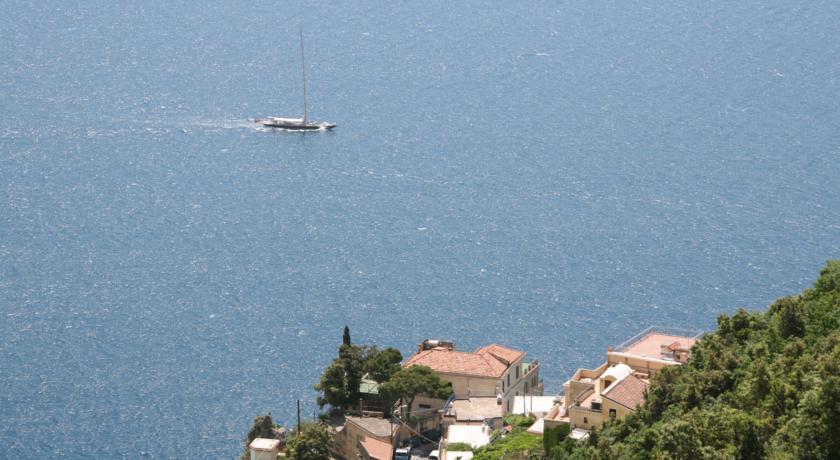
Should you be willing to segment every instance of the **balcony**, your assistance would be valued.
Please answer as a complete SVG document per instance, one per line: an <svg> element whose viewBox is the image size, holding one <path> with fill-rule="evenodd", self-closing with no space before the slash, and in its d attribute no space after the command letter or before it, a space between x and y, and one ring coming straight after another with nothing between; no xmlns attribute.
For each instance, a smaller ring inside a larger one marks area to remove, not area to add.
<svg viewBox="0 0 840 460"><path fill-rule="evenodd" d="M542 395L544 390L543 379L538 378L540 366L540 362L536 360L532 362L523 364L523 372L522 381L526 382L528 389L524 391L526 394L537 395Z"/></svg>
<svg viewBox="0 0 840 460"><path fill-rule="evenodd" d="M598 404L599 409L593 409L594 406L586 405L580 405L579 402L575 402L575 405L568 409L573 412L584 412L600 414L603 412L600 408L600 404Z"/></svg>

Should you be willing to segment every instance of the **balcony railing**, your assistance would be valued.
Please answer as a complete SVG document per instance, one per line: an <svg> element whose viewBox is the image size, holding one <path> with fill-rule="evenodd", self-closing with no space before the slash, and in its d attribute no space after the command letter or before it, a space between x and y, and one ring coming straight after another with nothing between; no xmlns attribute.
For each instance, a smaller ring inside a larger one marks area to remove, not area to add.
<svg viewBox="0 0 840 460"><path fill-rule="evenodd" d="M578 411L582 411L601 414L602 412L600 409L596 410L591 407L582 405L578 405L576 404L569 408L569 410Z"/></svg>
<svg viewBox="0 0 840 460"><path fill-rule="evenodd" d="M614 348L614 351L621 352L625 351L651 334L656 333L684 337L696 340L700 338L703 334L702 330L697 330L674 327L651 326Z"/></svg>

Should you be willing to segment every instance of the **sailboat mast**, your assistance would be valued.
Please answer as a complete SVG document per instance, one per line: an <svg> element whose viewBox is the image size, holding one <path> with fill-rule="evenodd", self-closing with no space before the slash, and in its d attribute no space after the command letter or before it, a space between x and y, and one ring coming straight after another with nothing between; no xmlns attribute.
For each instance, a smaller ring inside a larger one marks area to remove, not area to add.
<svg viewBox="0 0 840 460"><path fill-rule="evenodd" d="M303 121L305 125L308 121L308 108L306 92L305 64L304 55L304 48L303 39L302 24L300 27L300 36L301 58L301 73L303 94L304 104L304 110Z"/></svg>

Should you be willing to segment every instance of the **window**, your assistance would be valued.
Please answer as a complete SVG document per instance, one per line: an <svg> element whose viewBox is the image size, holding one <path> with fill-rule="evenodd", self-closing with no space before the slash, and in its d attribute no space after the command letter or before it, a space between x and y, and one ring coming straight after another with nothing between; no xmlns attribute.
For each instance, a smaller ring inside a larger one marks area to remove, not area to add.
<svg viewBox="0 0 840 460"><path fill-rule="evenodd" d="M609 412L609 416L612 420L613 419L616 417L616 409L610 409Z"/></svg>
<svg viewBox="0 0 840 460"><path fill-rule="evenodd" d="M427 404L419 404L419 408L422 409L431 409L431 405Z"/></svg>
<svg viewBox="0 0 840 460"><path fill-rule="evenodd" d="M518 364L516 367L516 373L515 378L518 380L520 376L520 367Z"/></svg>
<svg viewBox="0 0 840 460"><path fill-rule="evenodd" d="M529 383L527 382L525 382L524 387L524 392L527 394L529 390Z"/></svg>
<svg viewBox="0 0 840 460"><path fill-rule="evenodd" d="M510 379L511 377L509 373L507 376L507 383L509 387L510 385Z"/></svg>
<svg viewBox="0 0 840 460"><path fill-rule="evenodd" d="M502 381L502 393L504 393L505 389L505 383L503 379Z"/></svg>
<svg viewBox="0 0 840 460"><path fill-rule="evenodd" d="M588 418L586 417L584 417L583 422L584 424L588 425Z"/></svg>

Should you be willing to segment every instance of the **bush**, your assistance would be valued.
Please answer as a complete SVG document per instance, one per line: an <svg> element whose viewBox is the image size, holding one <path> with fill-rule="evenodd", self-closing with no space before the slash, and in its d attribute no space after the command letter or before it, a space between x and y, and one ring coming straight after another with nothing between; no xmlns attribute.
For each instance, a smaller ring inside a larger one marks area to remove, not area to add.
<svg viewBox="0 0 840 460"><path fill-rule="evenodd" d="M505 425L509 425L515 428L524 428L526 429L532 425L537 420L533 417L521 415L509 415L505 416L503 420Z"/></svg>
<svg viewBox="0 0 840 460"><path fill-rule="evenodd" d="M528 458L529 455L538 455L542 453L542 438L538 436L532 435L524 431L519 431L480 448L475 451L474 460L497 460L502 459L513 453L521 454Z"/></svg>
<svg viewBox="0 0 840 460"><path fill-rule="evenodd" d="M559 445L564 439L566 439L571 429L570 425L564 423L554 428L544 429L543 440L544 451L549 452L554 447Z"/></svg>
<svg viewBox="0 0 840 460"><path fill-rule="evenodd" d="M473 451L472 445L462 442L458 442L454 443L449 443L446 447L447 451L471 452Z"/></svg>

